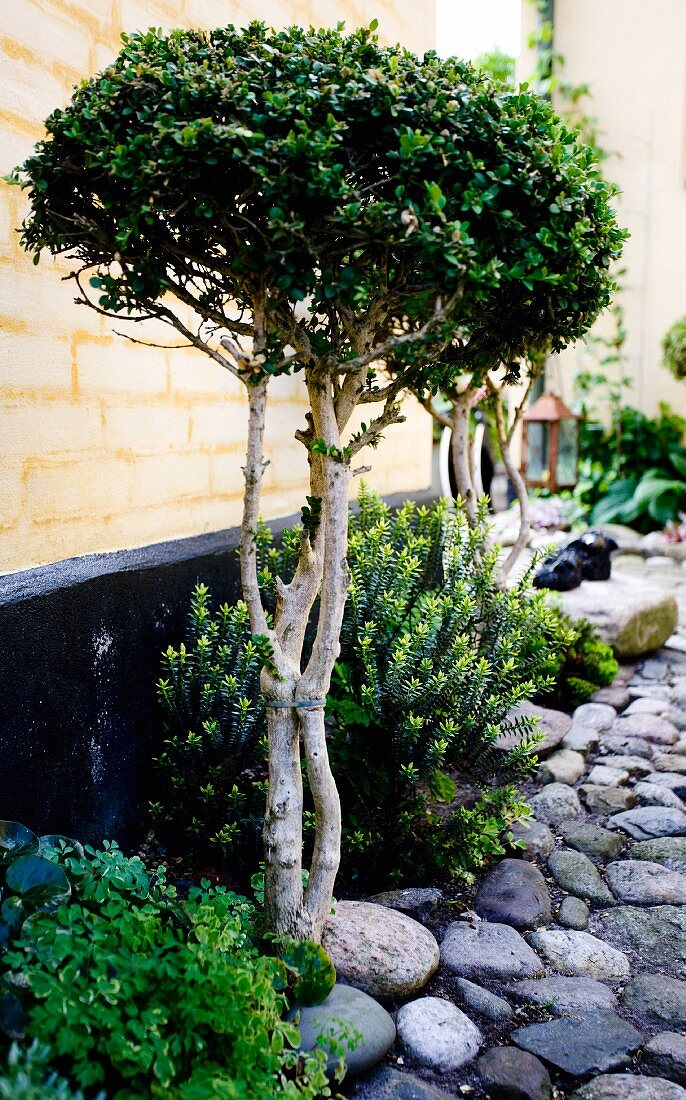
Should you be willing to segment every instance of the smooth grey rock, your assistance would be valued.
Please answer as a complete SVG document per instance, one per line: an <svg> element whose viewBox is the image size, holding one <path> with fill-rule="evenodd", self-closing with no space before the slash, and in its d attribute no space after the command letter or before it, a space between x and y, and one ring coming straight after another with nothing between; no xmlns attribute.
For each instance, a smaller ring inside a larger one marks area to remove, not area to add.
<svg viewBox="0 0 686 1100"><path fill-rule="evenodd" d="M354 901L338 901L335 907L335 913L328 918L322 938L322 945L331 957L340 980L382 1000L410 995L423 987L438 967L439 952L436 940L426 928L406 915L383 906Z"/></svg>
<svg viewBox="0 0 686 1100"><path fill-rule="evenodd" d="M564 783L550 783L545 786L528 801L537 820L547 823L556 822L576 817L582 813L581 805L577 793Z"/></svg>
<svg viewBox="0 0 686 1100"><path fill-rule="evenodd" d="M641 860L626 859L608 865L606 872L607 881L618 900L623 903L633 905L686 905L686 876L670 870L660 864Z"/></svg>
<svg viewBox="0 0 686 1100"><path fill-rule="evenodd" d="M407 888L382 892L369 898L370 902L382 905L405 913L421 922L425 921L431 914L444 895L441 889L428 887L430 888Z"/></svg>
<svg viewBox="0 0 686 1100"><path fill-rule="evenodd" d="M541 979L520 981L509 987L510 993L520 1002L548 1006L554 1015L565 1015L600 1010L614 1011L617 1007L617 1001L612 991L601 982L594 979L579 977L550 976Z"/></svg>
<svg viewBox="0 0 686 1100"><path fill-rule="evenodd" d="M579 931L583 931L588 927L589 917L589 906L580 898L570 895L563 898L559 908L557 917L558 923L564 927Z"/></svg>
<svg viewBox="0 0 686 1100"><path fill-rule="evenodd" d="M561 849L552 853L548 860L548 866L556 882L562 889L579 897L588 899L596 905L614 905L615 899L603 881L596 867L586 855L579 851Z"/></svg>
<svg viewBox="0 0 686 1100"><path fill-rule="evenodd" d="M505 999L464 978L456 978L455 983L455 989L464 1005L469 1009L495 1022L503 1022L512 1018L513 1010Z"/></svg>
<svg viewBox="0 0 686 1100"><path fill-rule="evenodd" d="M618 755L626 755L643 757L647 760L651 760L654 753L654 745L644 739L628 735L614 734L604 735L602 745L604 751Z"/></svg>
<svg viewBox="0 0 686 1100"><path fill-rule="evenodd" d="M620 829L636 840L646 840L663 836L686 835L686 814L679 810L658 806L643 806L620 813L610 817L607 823L609 829Z"/></svg>
<svg viewBox="0 0 686 1100"><path fill-rule="evenodd" d="M643 1053L642 1066L645 1073L672 1080L681 1085L686 1085L686 1034L674 1032L664 1032L657 1035L646 1044Z"/></svg>
<svg viewBox="0 0 686 1100"><path fill-rule="evenodd" d="M488 979L504 980L542 975L544 970L541 960L515 929L508 925L480 922L474 925L463 922L455 922L448 926L441 947L441 960L448 969L459 975L473 980Z"/></svg>
<svg viewBox="0 0 686 1100"><path fill-rule="evenodd" d="M645 713L625 714L618 718L611 728L610 736L624 736L637 737L654 744L671 745L679 740L678 730L671 722L664 718L656 715Z"/></svg>
<svg viewBox="0 0 686 1100"><path fill-rule="evenodd" d="M634 843L628 853L632 859L643 859L653 862L664 864L672 869L686 873L686 837L666 837Z"/></svg>
<svg viewBox="0 0 686 1100"><path fill-rule="evenodd" d="M642 664L640 675L648 680L659 681L665 678L668 674L669 668L668 664L658 659L648 659Z"/></svg>
<svg viewBox="0 0 686 1100"><path fill-rule="evenodd" d="M532 818L527 820L515 822L510 829L514 840L524 844L524 849L517 849L522 858L533 859L537 857L546 858L555 847L555 838L548 826Z"/></svg>
<svg viewBox="0 0 686 1100"><path fill-rule="evenodd" d="M661 974L645 974L635 977L624 989L620 1000L624 1008L643 1019L662 1024L674 1029L686 1029L686 982Z"/></svg>
<svg viewBox="0 0 686 1100"><path fill-rule="evenodd" d="M569 1100L686 1100L686 1091L678 1085L660 1078L652 1078L628 1074L611 1074L598 1076L571 1094Z"/></svg>
<svg viewBox="0 0 686 1100"><path fill-rule="evenodd" d="M670 690L668 686L664 684L649 684L645 681L629 683L627 686L632 699L641 698L648 698L659 699L668 704L670 703ZM637 715L632 715L631 717L637 717Z"/></svg>
<svg viewBox="0 0 686 1100"><path fill-rule="evenodd" d="M339 1048L343 1047L347 1077L354 1077L366 1072L383 1059L393 1045L396 1035L395 1025L389 1013L371 997L357 989L337 983L325 1001L318 1006L294 1008L289 1015L290 1019L299 1018L300 1040L299 1050L311 1051L320 1047L328 1053L328 1070L332 1071L338 1066ZM350 1050L349 1043L354 1043Z"/></svg>
<svg viewBox="0 0 686 1100"><path fill-rule="evenodd" d="M539 767L538 776L543 783L563 783L571 786L585 773L585 759L581 753L568 749L559 749L548 757Z"/></svg>
<svg viewBox="0 0 686 1100"><path fill-rule="evenodd" d="M578 587L568 592L554 593L562 602L563 609L574 618L587 618L594 624L604 639L611 644L618 657L635 657L659 648L675 631L678 619L677 603L670 591L644 583L638 584L630 577L618 575L606 581L584 582Z"/></svg>
<svg viewBox="0 0 686 1100"><path fill-rule="evenodd" d="M541 706L530 701L526 701L513 708L508 717L512 719L524 716L537 718L538 722L538 729L544 736L543 740L536 746L535 752L539 759L542 759L558 748L571 726L571 717L564 712ZM521 742L521 734L512 733L498 739L498 747L502 749L511 749Z"/></svg>
<svg viewBox="0 0 686 1100"><path fill-rule="evenodd" d="M592 702L602 703L610 705L617 711L622 711L630 704L630 695L625 687L617 683L609 686L598 689L591 697Z"/></svg>
<svg viewBox="0 0 686 1100"><path fill-rule="evenodd" d="M564 825L561 831L564 842L570 847L588 856L604 858L614 858L625 848L627 841L620 833L602 828L598 826L582 822L572 822Z"/></svg>
<svg viewBox="0 0 686 1100"><path fill-rule="evenodd" d="M543 930L531 933L527 938L530 944L554 969L571 976L594 978L600 980L606 980L625 977L630 973L630 966L626 955L595 936L583 931L551 930Z"/></svg>
<svg viewBox="0 0 686 1100"><path fill-rule="evenodd" d="M642 781L635 784L633 791L636 797L636 805L641 806L663 806L680 810L686 813L686 803L672 790L667 787Z"/></svg>
<svg viewBox="0 0 686 1100"><path fill-rule="evenodd" d="M603 756L599 762L603 765L628 772L630 776L640 778L648 775L652 773L654 769L653 764L648 760L641 756L626 755L618 754L610 754L606 756Z"/></svg>
<svg viewBox="0 0 686 1100"><path fill-rule="evenodd" d="M565 736L562 743L564 748L576 751L584 755L597 751L599 744L599 732L593 728L573 725L569 732Z"/></svg>
<svg viewBox="0 0 686 1100"><path fill-rule="evenodd" d="M401 1072L390 1067L383 1067L364 1080L357 1082L355 1089L351 1095L351 1100L454 1100L454 1093L449 1093L437 1088L413 1074Z"/></svg>
<svg viewBox="0 0 686 1100"><path fill-rule="evenodd" d="M398 1038L404 1049L420 1064L446 1072L458 1069L475 1057L483 1041L482 1034L468 1016L450 1002L437 997L424 997L401 1006L396 1017Z"/></svg>
<svg viewBox="0 0 686 1100"><path fill-rule="evenodd" d="M632 791L626 788L615 788L584 784L579 789L581 795L588 810L599 815L605 815L619 812L630 807L635 804L635 796Z"/></svg>
<svg viewBox="0 0 686 1100"><path fill-rule="evenodd" d="M612 706L595 702L589 702L581 705L574 710L571 723L601 731L609 730L618 716L615 710Z"/></svg>
<svg viewBox="0 0 686 1100"><path fill-rule="evenodd" d="M611 787L617 787L622 786L628 782L630 776L628 770L613 767L604 762L601 764L596 764L588 774L586 782L590 785L597 785Z"/></svg>
<svg viewBox="0 0 686 1100"><path fill-rule="evenodd" d="M511 1039L525 1049L565 1072L577 1076L601 1072L630 1064L631 1056L642 1044L644 1038L639 1031L626 1021L609 1011L597 1010L590 1013L572 1017L564 1017L520 1029L512 1033Z"/></svg>
<svg viewBox="0 0 686 1100"><path fill-rule="evenodd" d="M630 948L647 967L667 969L673 977L686 977L686 906L660 906L645 908L630 906L618 906L592 915L590 922L591 931L615 946Z"/></svg>
<svg viewBox="0 0 686 1100"><path fill-rule="evenodd" d="M539 1060L527 1051L512 1047L494 1047L478 1059L477 1066L483 1085L488 1095L495 1100L549 1100L552 1096L552 1085L548 1072Z"/></svg>
<svg viewBox="0 0 686 1100"><path fill-rule="evenodd" d="M622 553L616 555L613 560L612 565L613 574L621 577L625 574L630 575L645 575L646 571L646 564L643 556L636 553Z"/></svg>
<svg viewBox="0 0 686 1100"><path fill-rule="evenodd" d="M508 924L518 929L532 929L551 922L550 894L542 874L534 864L525 860L508 858L501 861L482 882L477 892L474 909L481 918L492 922Z"/></svg>
<svg viewBox="0 0 686 1100"><path fill-rule="evenodd" d="M640 697L632 701L628 706L624 712L624 716L629 716L635 714L650 714L663 717L667 717L670 709L668 701L660 698Z"/></svg>
<svg viewBox="0 0 686 1100"><path fill-rule="evenodd" d="M676 796L682 799L686 799L686 775L677 772L661 771L657 771L646 777L645 783L647 783L671 790Z"/></svg>

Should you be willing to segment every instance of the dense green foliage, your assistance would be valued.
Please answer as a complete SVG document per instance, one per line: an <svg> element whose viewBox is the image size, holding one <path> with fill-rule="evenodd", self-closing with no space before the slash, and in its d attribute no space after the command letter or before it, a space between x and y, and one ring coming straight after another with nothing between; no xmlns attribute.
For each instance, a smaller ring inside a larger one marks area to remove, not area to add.
<svg viewBox="0 0 686 1100"><path fill-rule="evenodd" d="M663 363L677 380L683 380L686 376L686 317L682 317L671 326L663 341Z"/></svg>
<svg viewBox="0 0 686 1100"><path fill-rule="evenodd" d="M303 1003L315 1003L327 995L336 977L330 962L319 945L283 943L283 958L260 953L254 928L255 908L245 899L204 882L183 898L166 882L163 867L150 876L139 857L128 858L112 843L99 852L62 839L45 845L43 860L70 883L70 895L59 907L34 911L2 955L2 985L21 1002L22 1024L11 1037L36 1039L40 1046L10 1049L5 1080L30 1097L73 1097L68 1087L46 1066L62 1066L68 1079L91 1095L100 1086L115 1100L146 1096L199 1100L208 1097L262 1100L263 1096L312 1097L329 1095L323 1056L297 1056L298 1028L285 1018L293 997L304 993Z"/></svg>
<svg viewBox="0 0 686 1100"><path fill-rule="evenodd" d="M552 685L537 695L537 701L556 708L569 711L589 700L596 690L612 683L618 674L619 666L611 647L602 639L593 625L586 620L573 620L562 611L558 611L559 628L566 641L557 652L552 651L548 670L554 681Z"/></svg>
<svg viewBox="0 0 686 1100"><path fill-rule="evenodd" d="M506 94L466 63L379 45L372 31L290 29L276 33L255 22L246 28L129 35L113 65L78 89L65 109L55 111L46 122L47 135L16 177L29 191L31 210L22 238L27 250L72 253L100 293L100 307L110 312L149 311L171 321L163 294L191 304L206 321L222 325L230 302L251 308L257 283L270 288L268 349L262 371L276 373L290 331L293 303L310 299L305 326L313 353L349 354L347 329L331 322L331 308L365 308L379 299L379 334L427 320L437 295L461 291L449 326L429 335L443 341L456 331L471 339L470 363L478 352L492 363L544 336L558 349L583 333L608 301L613 283L607 271L623 240L610 205L613 191L598 175L592 152L577 143L546 101L524 91ZM455 373L454 355L435 360L426 367L435 384ZM418 350L404 347L404 363Z"/></svg>
<svg viewBox="0 0 686 1100"><path fill-rule="evenodd" d="M209 592L200 584L193 593L185 641L177 650L170 646L162 656L163 676L158 683L158 696L164 712L165 742L157 759L158 795L150 807L156 831L171 847L206 852L208 845L223 854L230 849L243 854L243 862L257 858L266 784L265 710L259 687L260 670L270 654L264 639L251 638L247 608L242 601L231 607L224 603L213 616L209 606Z"/></svg>
<svg viewBox="0 0 686 1100"><path fill-rule="evenodd" d="M515 78L516 62L514 57L497 48L494 48L477 56L474 60L475 68L487 74L497 85L510 90L515 90Z"/></svg>
<svg viewBox="0 0 686 1100"><path fill-rule="evenodd" d="M484 511L471 530L461 509L453 511L445 501L429 509L408 503L395 514L376 495L361 491L358 512L352 516L349 556L351 584L330 706L335 721L330 751L344 810L343 875L359 883L449 877L469 871L498 852L498 835L523 809L511 785L534 764L535 727L530 718L510 718L511 709L546 684L549 656L559 639L553 615L542 597L530 589L530 575L508 590L497 586L497 550L487 547ZM517 731L522 744L506 752L500 745L502 736ZM470 805L460 805L467 787Z"/></svg>
<svg viewBox="0 0 686 1100"><path fill-rule="evenodd" d="M351 583L341 636L341 648L327 704L329 751L344 810L343 873L347 882L357 884L464 873L501 851L500 836L523 808L511 784L533 765L534 727L529 719L509 719L513 706L548 686L555 656L572 637L540 593L531 592L529 577L505 591L496 585L496 551L486 548L483 515L475 530L469 531L461 511L453 512L446 502L427 508L407 504L395 513L364 487L352 517L349 553ZM227 770L213 781L213 799L205 809L202 794L208 783L201 737L195 753L176 757L175 815L189 820L206 812L213 826L196 837L225 836L234 871L245 850L238 844L241 798L262 758L245 762L240 776ZM277 574L288 580L296 564L300 531L288 532L277 546L265 526L259 532L260 579L269 603ZM523 745L507 753L499 747L501 736L517 729ZM208 668L214 683L223 676L222 655L217 649ZM207 592L201 591L202 623L218 622L207 612ZM190 710L186 715L189 730L200 731L202 724ZM188 668L175 689L184 696L183 680L196 674ZM250 641L246 622L240 646ZM212 721L215 713L210 708L203 721ZM197 614L197 593L191 614Z"/></svg>
<svg viewBox="0 0 686 1100"><path fill-rule="evenodd" d="M85 1100L82 1090L74 1091L67 1081L50 1068L51 1049L35 1039L28 1047L23 1048L17 1043L13 1043L9 1050L4 1071L0 1068L0 1100ZM100 1092L93 1100L105 1100L105 1094Z"/></svg>
<svg viewBox="0 0 686 1100"><path fill-rule="evenodd" d="M611 424L607 428L596 422L585 424L582 432L580 478L573 493L589 523L594 524L613 522L626 523L643 531L659 528L676 519L686 505L686 448L682 445L686 424L685 420L662 403L658 417L651 418L631 407L613 406Z"/></svg>

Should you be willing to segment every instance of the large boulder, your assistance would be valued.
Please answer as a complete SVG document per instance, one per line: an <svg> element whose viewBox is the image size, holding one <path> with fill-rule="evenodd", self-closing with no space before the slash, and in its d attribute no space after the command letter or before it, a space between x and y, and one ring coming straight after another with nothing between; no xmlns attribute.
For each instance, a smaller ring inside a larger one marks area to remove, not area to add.
<svg viewBox="0 0 686 1100"><path fill-rule="evenodd" d="M561 599L564 610L575 619L585 618L591 621L620 658L636 657L656 649L663 645L676 629L678 618L678 608L674 596L660 588L643 583L637 584L631 576L617 575L606 581L583 581L579 587L568 592L553 594L556 601Z"/></svg>
<svg viewBox="0 0 686 1100"><path fill-rule="evenodd" d="M395 1025L390 1015L383 1007L362 991L337 983L324 1002L314 1007L296 1007L290 1015L298 1020L300 1031L300 1050L309 1051L321 1048L326 1051L329 1072L336 1070L342 1050L348 1078L366 1072L383 1059L393 1045L396 1035Z"/></svg>
<svg viewBox="0 0 686 1100"><path fill-rule="evenodd" d="M327 921L321 943L332 959L340 980L382 1000L408 996L421 989L437 969L439 958L438 945L431 933L416 921L402 913L384 906L365 902L341 901L336 903L335 912Z"/></svg>

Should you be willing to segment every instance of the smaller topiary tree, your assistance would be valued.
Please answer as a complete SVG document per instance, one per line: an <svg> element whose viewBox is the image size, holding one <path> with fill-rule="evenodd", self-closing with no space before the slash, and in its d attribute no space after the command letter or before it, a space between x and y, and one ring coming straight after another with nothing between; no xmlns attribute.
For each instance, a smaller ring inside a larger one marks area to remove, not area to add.
<svg viewBox="0 0 686 1100"><path fill-rule="evenodd" d="M257 22L242 30L150 32L126 38L117 60L47 120L47 136L19 174L32 203L22 242L37 258L42 249L71 256L79 299L109 317L163 321L244 385L248 408L241 560L242 587L254 634L268 639L272 654L261 675L269 738L269 787L265 823L265 904L268 926L280 933L317 939L327 918L340 852L340 806L328 759L323 706L336 656L347 588L347 500L356 455L402 417L397 398L406 387L446 388L465 371L475 377L546 334L558 348L584 331L608 298L610 265L622 240L609 205L610 194L549 105L524 92L505 96L464 63L380 46L371 30L270 32ZM289 582L278 581L275 612L269 616L260 593L256 555L267 397L271 378L296 371L302 375L309 413L298 438L307 450L310 480L297 570ZM302 742L315 810L315 841L307 888L302 891ZM348 428L356 407L370 402L381 407L358 432ZM319 594L315 636L307 659L303 652L306 626ZM392 377L380 382L374 370L385 361Z"/></svg>
<svg viewBox="0 0 686 1100"><path fill-rule="evenodd" d="M673 324L667 332L663 341L663 365L668 369L675 379L680 381L686 378L686 317L682 317Z"/></svg>
<svg viewBox="0 0 686 1100"><path fill-rule="evenodd" d="M478 512L472 410L476 404L488 411L494 427L501 458L519 505L519 528L516 539L500 567L499 574L500 583L504 583L527 542L530 531L530 508L526 484L512 453L512 443L534 383L544 373L546 356L551 343L545 339L537 346L529 348L521 360L503 365L503 374L498 378L495 364L490 370L476 369L441 388L441 402L437 403L435 396L420 387L416 392L421 403L437 423L450 430L450 458L456 489L470 525L475 526ZM522 382L518 391L512 384ZM508 405L512 407L512 415L508 416Z"/></svg>

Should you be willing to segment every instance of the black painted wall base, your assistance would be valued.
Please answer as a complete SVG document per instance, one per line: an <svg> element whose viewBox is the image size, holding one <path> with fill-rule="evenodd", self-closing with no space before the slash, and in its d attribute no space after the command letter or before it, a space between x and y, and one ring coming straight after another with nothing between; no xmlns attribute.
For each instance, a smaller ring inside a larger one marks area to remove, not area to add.
<svg viewBox="0 0 686 1100"><path fill-rule="evenodd" d="M131 551L83 557L0 577L0 818L19 820L38 832L62 832L92 843L109 837L131 846L147 832L146 806L153 797L151 760L161 741L161 717L155 693L163 647L182 641L191 592L198 580L209 585L216 603L240 598L237 528ZM271 526L277 531L297 520L289 516ZM412 494L414 499L430 500L432 493ZM387 498L395 506L405 497Z"/></svg>

